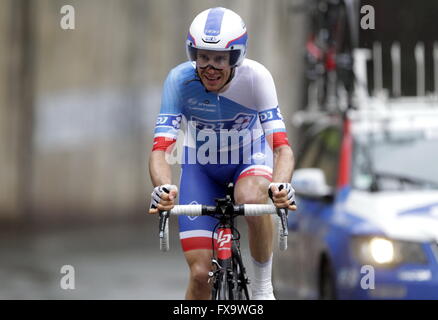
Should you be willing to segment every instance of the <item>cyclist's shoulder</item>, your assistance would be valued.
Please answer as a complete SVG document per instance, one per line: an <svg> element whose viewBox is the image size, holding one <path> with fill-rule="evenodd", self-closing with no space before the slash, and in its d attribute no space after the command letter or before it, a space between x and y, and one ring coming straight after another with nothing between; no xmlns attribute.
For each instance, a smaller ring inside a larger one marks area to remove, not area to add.
<svg viewBox="0 0 438 320"><path fill-rule="evenodd" d="M193 63L189 61L180 64L171 69L168 74L167 79L173 82L180 84L196 76L195 68Z"/></svg>
<svg viewBox="0 0 438 320"><path fill-rule="evenodd" d="M270 71L261 63L257 61L251 59L245 58L241 65L242 66L239 66L240 70L238 70L247 74L251 74L253 78L260 79L270 78L272 77Z"/></svg>

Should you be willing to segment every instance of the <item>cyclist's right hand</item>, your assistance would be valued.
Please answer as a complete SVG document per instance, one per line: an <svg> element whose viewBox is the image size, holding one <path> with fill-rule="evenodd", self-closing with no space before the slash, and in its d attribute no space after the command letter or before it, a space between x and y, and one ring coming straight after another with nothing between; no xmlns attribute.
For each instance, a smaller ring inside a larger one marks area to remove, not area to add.
<svg viewBox="0 0 438 320"><path fill-rule="evenodd" d="M290 183L271 183L268 190L269 196L277 208L286 208L293 211L297 210L295 199L295 191Z"/></svg>
<svg viewBox="0 0 438 320"><path fill-rule="evenodd" d="M149 210L149 214L155 214L161 211L166 211L170 210L174 207L175 203L175 199L178 193L178 188L174 185L167 184L155 187L151 195L151 204Z"/></svg>

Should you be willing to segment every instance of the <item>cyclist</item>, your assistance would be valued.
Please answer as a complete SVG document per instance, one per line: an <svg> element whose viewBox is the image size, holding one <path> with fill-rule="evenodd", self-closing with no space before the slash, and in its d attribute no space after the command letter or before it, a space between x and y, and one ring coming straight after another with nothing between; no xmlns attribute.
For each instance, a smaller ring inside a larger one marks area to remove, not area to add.
<svg viewBox="0 0 438 320"><path fill-rule="evenodd" d="M150 157L149 168L154 187L149 213L156 213L160 210L171 210L179 191L172 181L171 167L166 160L166 154L172 151L181 127L185 133L180 182L180 204L199 204L214 205L214 199L224 196L228 182L234 182L234 197L237 204L264 203L268 202L268 189L272 191L272 200L277 207L295 210L293 189L290 184L294 163L293 155L279 108L273 78L267 69L258 62L245 58L247 46L247 28L240 16L228 9L219 7L206 10L197 15L190 26L186 43L189 60L171 70L164 84L161 107L155 131L153 150ZM211 289L208 280L208 273L211 269L212 247L212 232L218 221L211 217L199 217L179 216L179 222L181 243L190 271L190 278L185 299L210 299ZM252 299L275 299L271 281L273 234L273 224L270 216L247 217L250 250L254 267L254 276L252 280ZM223 240L214 235L216 243Z"/></svg>

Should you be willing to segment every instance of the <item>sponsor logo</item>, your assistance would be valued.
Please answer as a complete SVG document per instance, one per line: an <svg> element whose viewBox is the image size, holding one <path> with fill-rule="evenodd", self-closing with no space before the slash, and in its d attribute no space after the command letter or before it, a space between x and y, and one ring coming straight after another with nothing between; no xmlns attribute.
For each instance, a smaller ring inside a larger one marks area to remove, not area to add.
<svg viewBox="0 0 438 320"><path fill-rule="evenodd" d="M224 234L224 230L221 230L218 236L218 241L217 239L218 247L220 248L224 246L226 244L231 242L232 235L228 233Z"/></svg>
<svg viewBox="0 0 438 320"><path fill-rule="evenodd" d="M203 36L203 41L207 43L217 43L221 40L217 38L219 37L213 36L205 36L204 38ZM209 32L217 32L214 30L206 30Z"/></svg>
<svg viewBox="0 0 438 320"><path fill-rule="evenodd" d="M177 130L180 128L181 121L182 117L181 115L171 115L161 114L157 117L156 126L165 126L172 127Z"/></svg>
<svg viewBox="0 0 438 320"><path fill-rule="evenodd" d="M193 221L197 219L199 216L186 216L190 219L189 220ZM189 204L192 205L197 205L198 203L197 201L193 201Z"/></svg>
<svg viewBox="0 0 438 320"><path fill-rule="evenodd" d="M214 120L208 120L192 116L191 120L195 122L197 130L212 130L216 131L225 130L234 130L239 131L244 129L248 129L254 123L255 115L248 114L242 113L238 113L233 119L229 119L220 121Z"/></svg>
<svg viewBox="0 0 438 320"><path fill-rule="evenodd" d="M208 107L212 108L217 106L216 105L211 103L210 102L209 100L205 100L201 102L199 101L195 98L191 98L187 100L187 103L192 106Z"/></svg>
<svg viewBox="0 0 438 320"><path fill-rule="evenodd" d="M259 115L261 123L263 123L274 120L283 120L283 117L278 107L277 107L259 113Z"/></svg>
<svg viewBox="0 0 438 320"><path fill-rule="evenodd" d="M258 153L253 154L252 158L255 160L263 160L266 156L265 154L261 152L256 152Z"/></svg>
<svg viewBox="0 0 438 320"><path fill-rule="evenodd" d="M197 103L197 99L193 98L191 98L186 101L191 105L196 105Z"/></svg>

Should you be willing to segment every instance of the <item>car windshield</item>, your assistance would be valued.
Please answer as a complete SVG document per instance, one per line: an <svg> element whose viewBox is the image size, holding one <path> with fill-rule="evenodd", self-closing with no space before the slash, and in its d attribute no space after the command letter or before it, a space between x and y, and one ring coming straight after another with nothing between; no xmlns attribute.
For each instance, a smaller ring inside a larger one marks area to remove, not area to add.
<svg viewBox="0 0 438 320"><path fill-rule="evenodd" d="M374 191L389 190L438 189L438 129L433 130L416 130L389 132L375 132L358 135L354 138L355 143L353 161L353 166L352 185L357 189Z"/></svg>

